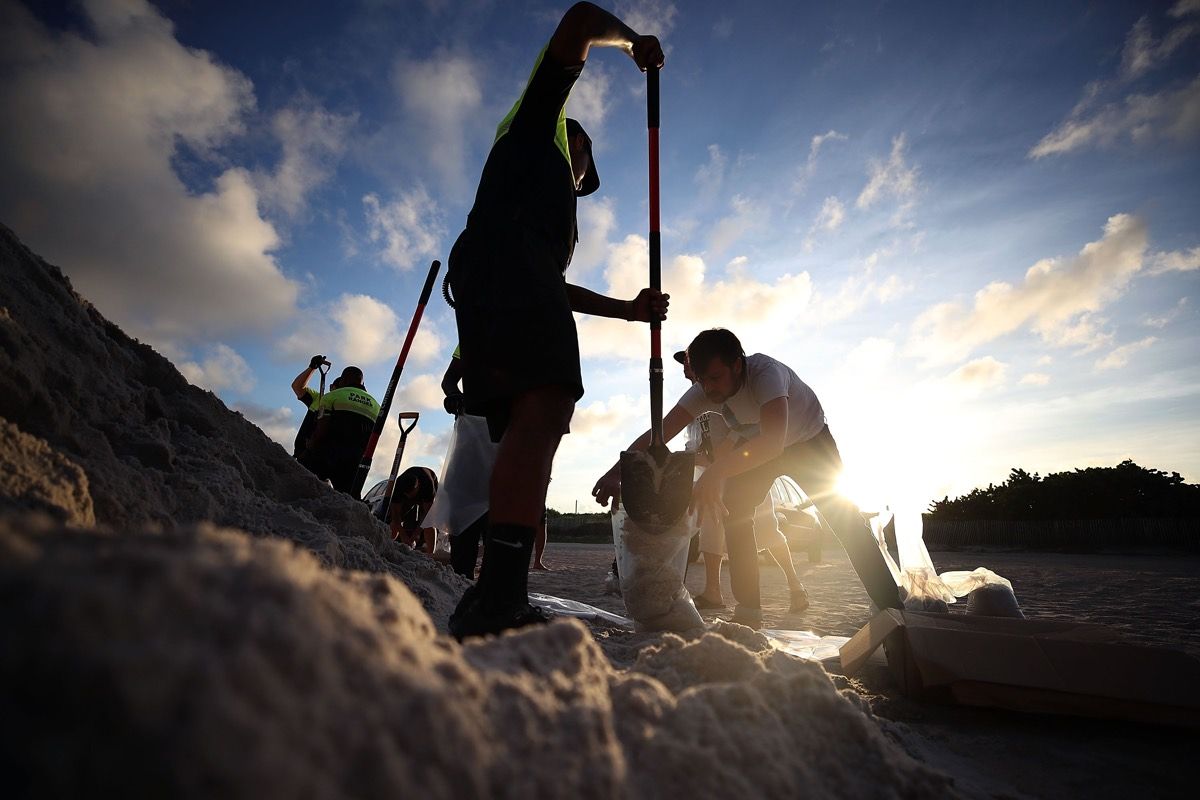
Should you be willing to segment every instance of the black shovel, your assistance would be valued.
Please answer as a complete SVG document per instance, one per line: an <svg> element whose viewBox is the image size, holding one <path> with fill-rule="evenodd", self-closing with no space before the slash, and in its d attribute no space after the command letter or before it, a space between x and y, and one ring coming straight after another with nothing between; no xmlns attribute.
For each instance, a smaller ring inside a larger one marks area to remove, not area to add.
<svg viewBox="0 0 1200 800"><path fill-rule="evenodd" d="M684 513L690 504L694 473L694 453L671 453L665 445L663 431L663 364L661 354L661 320L651 320L651 354L649 371L651 396L651 443L646 451L622 452L620 459L621 487L621 500L629 517L641 526L652 529L672 526ZM659 213L659 71L651 65L647 71L649 163L649 259L651 288L659 291L661 282L661 252Z"/></svg>

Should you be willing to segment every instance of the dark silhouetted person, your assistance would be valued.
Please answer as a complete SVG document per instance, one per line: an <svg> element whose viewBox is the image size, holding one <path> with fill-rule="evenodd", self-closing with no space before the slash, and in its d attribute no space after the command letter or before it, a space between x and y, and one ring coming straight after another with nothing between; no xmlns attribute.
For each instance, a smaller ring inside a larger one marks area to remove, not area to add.
<svg viewBox="0 0 1200 800"><path fill-rule="evenodd" d="M567 283L564 276L577 240L576 198L593 192L600 186L589 137L578 122L565 118L565 104L593 45L623 48L640 69L663 65L664 55L656 37L640 35L609 13L586 1L570 7L535 61L526 87L498 127L466 226L449 256L449 278L453 289L463 365L464 404L467 413L484 416L499 449L490 484L489 527L479 582L465 593L449 622L450 632L460 639L544 621L546 617L528 603L527 574L539 520L543 514L553 458L583 389L574 312L645 322L666 316L668 296L645 288L632 300L616 300Z"/></svg>
<svg viewBox="0 0 1200 800"><path fill-rule="evenodd" d="M333 385L337 387L326 393L320 402L313 434L300 461L320 478L329 480L336 489L351 494L355 475L367 442L379 412L379 404L365 389L362 372L359 368L351 366L344 369Z"/></svg>

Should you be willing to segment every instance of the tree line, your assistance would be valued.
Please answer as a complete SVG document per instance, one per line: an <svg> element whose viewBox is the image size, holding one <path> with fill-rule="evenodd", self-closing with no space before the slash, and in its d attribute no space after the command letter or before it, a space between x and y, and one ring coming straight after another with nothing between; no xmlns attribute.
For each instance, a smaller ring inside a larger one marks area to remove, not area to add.
<svg viewBox="0 0 1200 800"><path fill-rule="evenodd" d="M1128 459L1113 467L1096 467L1049 474L1043 477L1015 467L1003 483L975 489L963 496L932 501L927 517L932 520L1044 520L1142 518L1200 518L1200 485L1189 484L1177 473L1145 468Z"/></svg>

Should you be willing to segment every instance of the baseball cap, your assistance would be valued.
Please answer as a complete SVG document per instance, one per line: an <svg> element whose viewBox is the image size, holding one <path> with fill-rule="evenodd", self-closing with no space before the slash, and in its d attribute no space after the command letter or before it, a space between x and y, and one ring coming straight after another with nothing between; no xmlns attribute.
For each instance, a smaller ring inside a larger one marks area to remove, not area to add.
<svg viewBox="0 0 1200 800"><path fill-rule="evenodd" d="M673 356L674 360L681 364L686 364L687 360L687 356L686 351L682 350L676 352Z"/></svg>

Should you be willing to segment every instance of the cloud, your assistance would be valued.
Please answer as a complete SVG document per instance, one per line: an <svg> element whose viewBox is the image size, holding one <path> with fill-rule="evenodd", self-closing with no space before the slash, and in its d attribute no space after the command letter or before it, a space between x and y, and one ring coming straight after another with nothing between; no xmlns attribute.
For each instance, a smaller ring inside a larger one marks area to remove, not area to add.
<svg viewBox="0 0 1200 800"><path fill-rule="evenodd" d="M947 376L951 382L973 389L982 389L993 388L1002 384L1007 373L1008 365L989 355L966 363Z"/></svg>
<svg viewBox="0 0 1200 800"><path fill-rule="evenodd" d="M344 294L329 304L308 310L303 327L280 341L278 347L281 356L293 360L305 360L315 353L325 354L334 364L352 364L362 367L386 362L398 357L411 322L407 319L402 321L389 305L369 295ZM409 353L411 362L424 363L448 354L446 343L433 322L427 316L422 322Z"/></svg>
<svg viewBox="0 0 1200 800"><path fill-rule="evenodd" d="M668 325L664 327L664 349L684 347L701 329L717 326L731 327L746 342L776 340L798 329L814 292L808 273L786 274L770 282L756 279L746 261L736 259L722 277L710 276L703 258L696 255L679 255L663 263L662 283L671 293L671 309ZM585 357L643 358L645 353L646 327L622 321L583 316L578 321L581 354ZM631 298L646 285L648 270L647 240L640 235L630 235L611 247L604 274L607 284L605 293L614 297Z"/></svg>
<svg viewBox="0 0 1200 800"><path fill-rule="evenodd" d="M446 233L439 206L429 195L424 187L418 185L390 202L382 204L377 194L369 193L362 200L368 227L368 237L371 242L382 246L377 255L383 262L402 270L411 270L421 259L439 257L441 239Z"/></svg>
<svg viewBox="0 0 1200 800"><path fill-rule="evenodd" d="M1118 347L1102 358L1095 362L1095 369L1102 371L1120 368L1126 366L1135 354L1149 347L1159 340L1155 337L1148 337L1139 341Z"/></svg>
<svg viewBox="0 0 1200 800"><path fill-rule="evenodd" d="M337 162L345 151L349 134L356 122L356 115L342 115L330 112L304 98L298 105L278 112L272 120L272 130L282 145L282 157L274 172L255 178L264 203L294 218L304 210L308 194L329 179L334 173Z"/></svg>
<svg viewBox="0 0 1200 800"><path fill-rule="evenodd" d="M908 165L905 159L906 135L900 134L893 139L891 151L887 161L871 160L868 169L868 181L857 198L855 206L864 211L885 198L894 198L900 202L898 217L910 208L918 188L918 168Z"/></svg>
<svg viewBox="0 0 1200 800"><path fill-rule="evenodd" d="M721 218L711 227L709 238L709 251L714 257L722 254L745 235L766 225L767 213L760 205L741 195L734 195L730 201L731 214Z"/></svg>
<svg viewBox="0 0 1200 800"><path fill-rule="evenodd" d="M85 5L89 34L51 33L18 3L0 4L0 70L0 105L7 111L0 132L0 214L35 250L66 267L76 287L109 316L135 335L155 342L269 328L293 314L299 287L285 276L271 254L281 243L276 229L259 214L259 197L248 171L227 165L218 150L244 132L244 119L256 110L252 84L241 73L217 63L210 53L180 45L168 20L143 0L96 0ZM224 168L206 188L186 187L172 165L181 153L207 169Z"/></svg>
<svg viewBox="0 0 1200 800"><path fill-rule="evenodd" d="M239 412L248 420L259 427L269 437L291 452L300 423L290 407L283 406L274 408L251 403L237 403L232 406L233 410Z"/></svg>
<svg viewBox="0 0 1200 800"><path fill-rule="evenodd" d="M1078 346L1096 342L1104 337L1096 329L1096 320L1090 316L1118 298L1143 266L1148 241L1144 223L1137 217L1118 213L1107 221L1102 239L1086 244L1075 257L1068 260L1044 259L1029 268L1019 286L997 280L977 292L970 309L957 302L940 303L926 310L915 320L906 351L930 363L942 363L962 359L975 348L1026 326L1048 343L1060 346Z"/></svg>
<svg viewBox="0 0 1200 800"><path fill-rule="evenodd" d="M702 195L708 198L715 196L719 191L724 180L728 159L717 144L710 144L707 149L709 158L707 162L699 167L694 177L694 182L700 186Z"/></svg>
<svg viewBox="0 0 1200 800"><path fill-rule="evenodd" d="M603 124L607 116L609 108L609 98L612 80L608 71L601 64L591 64L582 74L572 89L567 104L567 115L578 120L585 129L597 148Z"/></svg>
<svg viewBox="0 0 1200 800"><path fill-rule="evenodd" d="M1148 145L1159 141L1190 142L1200 136L1200 76L1184 87L1173 91L1167 90L1151 95L1131 94L1121 102L1108 104L1090 115L1082 114L1068 118L1030 150L1029 157L1038 158L1067 153L1090 146L1110 147L1125 139L1135 144Z"/></svg>
<svg viewBox="0 0 1200 800"><path fill-rule="evenodd" d="M1200 0L1178 0L1168 12L1169 16L1176 18L1181 18L1188 15L1200 13Z"/></svg>
<svg viewBox="0 0 1200 800"><path fill-rule="evenodd" d="M1149 259L1150 263L1149 274L1158 275L1176 271L1185 272L1200 269L1200 247L1194 247L1187 251L1158 252L1151 255Z"/></svg>
<svg viewBox="0 0 1200 800"><path fill-rule="evenodd" d="M843 224L846 216L845 207L837 197L831 196L825 199L803 243L804 249L810 252L813 248L816 235L822 232L834 232Z"/></svg>
<svg viewBox="0 0 1200 800"><path fill-rule="evenodd" d="M731 17L723 16L714 24L712 30L714 38L721 40L727 40L732 36L734 29L734 21Z"/></svg>
<svg viewBox="0 0 1200 800"><path fill-rule="evenodd" d="M802 191L811 177L815 173L819 152L827 141L847 141L847 136L832 129L823 134L814 135L810 142L810 149L805 163L800 170L793 187L796 192Z"/></svg>
<svg viewBox="0 0 1200 800"><path fill-rule="evenodd" d="M1039 357L1035 363L1038 366L1047 366L1053 362L1053 357L1050 355L1044 355Z"/></svg>
<svg viewBox="0 0 1200 800"><path fill-rule="evenodd" d="M230 347L221 342L205 349L207 354L202 362L186 361L179 364L177 369L193 384L216 393L226 389L236 388L242 393L249 392L255 385L254 375L245 359Z"/></svg>
<svg viewBox="0 0 1200 800"><path fill-rule="evenodd" d="M569 273L575 278L585 275L603 263L608 251L608 240L616 226L615 206L612 197L605 197L597 200L591 198L578 205L579 240L574 251Z"/></svg>
<svg viewBox="0 0 1200 800"><path fill-rule="evenodd" d="M1143 320L1143 324L1147 326L1162 329L1166 327L1183 313L1188 301L1188 297L1181 297L1173 308L1159 316L1146 316Z"/></svg>
<svg viewBox="0 0 1200 800"><path fill-rule="evenodd" d="M570 424L572 435L585 436L597 434L604 438L610 432L620 430L634 420L645 415L641 405L625 395L614 395L603 401L594 401L587 405L576 408Z"/></svg>
<svg viewBox="0 0 1200 800"><path fill-rule="evenodd" d="M1142 17L1135 24L1128 34L1122 53L1120 72L1122 78L1126 80L1136 79L1157 67L1164 62L1178 49L1200 30L1200 26L1190 22L1178 25L1169 30L1162 40L1156 40L1148 17Z"/></svg>
<svg viewBox="0 0 1200 800"><path fill-rule="evenodd" d="M466 183L467 145L466 132L471 128L470 120L482 107L483 93L480 79L483 69L473 59L441 50L426 60L399 58L392 68L392 84L404 113L405 127L409 140L406 145L419 147L424 162L432 166L445 182L455 186Z"/></svg>
<svg viewBox="0 0 1200 800"><path fill-rule="evenodd" d="M632 29L639 34L652 35L662 39L673 30L678 10L676 5L668 0L639 0L635 3L630 0L623 0L616 4L616 15Z"/></svg>
<svg viewBox="0 0 1200 800"><path fill-rule="evenodd" d="M1023 374L1019 382L1022 385L1043 386L1048 384L1052 378L1048 373L1032 372Z"/></svg>
<svg viewBox="0 0 1200 800"><path fill-rule="evenodd" d="M393 409L397 411L422 411L435 410L441 412L445 411L443 403L445 396L441 388L441 376L427 373L411 377L405 377L394 398Z"/></svg>

